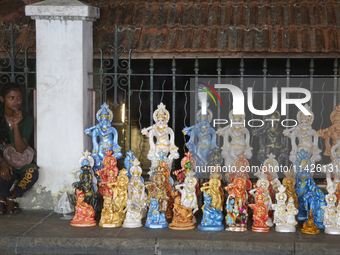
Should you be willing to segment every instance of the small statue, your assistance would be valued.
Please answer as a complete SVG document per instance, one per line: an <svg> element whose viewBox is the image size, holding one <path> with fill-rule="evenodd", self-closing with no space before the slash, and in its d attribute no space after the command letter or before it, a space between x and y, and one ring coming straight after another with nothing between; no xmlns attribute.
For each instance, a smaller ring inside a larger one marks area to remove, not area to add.
<svg viewBox="0 0 340 255"><path fill-rule="evenodd" d="M112 197L108 197L106 196L104 197L103 208L101 214L101 218L99 224L99 226L106 228L120 227L122 225L122 221L120 220L118 212L114 212L112 208Z"/></svg>
<svg viewBox="0 0 340 255"><path fill-rule="evenodd" d="M241 193L246 195L241 195L245 198L243 198L243 203L246 207L248 203L246 199L250 196L249 191L251 190L252 186L252 182L250 181L248 173L244 170L248 168L249 167L249 163L246 157L243 153L242 153L238 155L238 159L235 161L235 165L236 171L227 171L226 175L227 181L233 183L228 185L229 186L224 188L229 192L232 192L230 188L234 187L238 186L235 194L233 193L228 193L230 194L234 194L236 200L238 200ZM237 183L233 180L241 178L245 180L245 184L242 189L245 191L241 190L240 183L238 184L240 185L234 185ZM228 188L230 185L232 187Z"/></svg>
<svg viewBox="0 0 340 255"><path fill-rule="evenodd" d="M120 172L116 183L114 183L115 187L112 187L113 191L113 211L118 214L121 222L123 222L125 218L125 214L127 209L126 206L127 200L128 198L127 185L130 179L126 176L127 172L124 168Z"/></svg>
<svg viewBox="0 0 340 255"><path fill-rule="evenodd" d="M149 140L150 149L148 153L147 158L151 161L151 165L150 169L151 171L158 166L157 161L160 152L162 151L168 159L169 163L168 165L171 172L171 168L173 160L179 158L178 147L176 147L174 143L175 139L173 130L167 125L170 117L169 113L166 109L164 104L160 103L157 110L155 110L153 114L153 118L156 124L153 125L147 128L142 129L141 132L144 135L148 136ZM156 138L156 143L154 142L154 138Z"/></svg>
<svg viewBox="0 0 340 255"><path fill-rule="evenodd" d="M142 226L141 219L142 221L142 210L144 209L144 205L143 204L135 203L136 202L128 198L127 203L127 208L126 217L124 221L123 226L125 228L137 228Z"/></svg>
<svg viewBox="0 0 340 255"><path fill-rule="evenodd" d="M146 185L146 187L148 190L148 203L151 203L151 198L156 198L157 200L157 209L158 211L158 207L160 212L165 214L167 210L168 202L169 198L166 191L165 182L166 179L164 175L160 173L158 173L154 175L153 179L153 183ZM150 214L150 209L149 212Z"/></svg>
<svg viewBox="0 0 340 255"><path fill-rule="evenodd" d="M197 179L193 176L193 172L191 171L185 179L184 184L180 184L175 187L181 194L181 205L182 205L193 210L193 214L195 214L198 209L198 205L197 201L196 190ZM193 219L195 219L194 216Z"/></svg>
<svg viewBox="0 0 340 255"><path fill-rule="evenodd" d="M91 156L94 158L95 162L94 171L96 171L103 168L102 162L105 156L105 152L108 150L114 151L113 156L117 159L122 158L121 148L118 144L118 135L117 131L111 124L113 118L113 114L108 105L104 102L100 110L96 113L96 117L99 123L92 127L85 129L85 133L93 138L92 139L93 147ZM99 144L98 141L98 136L99 138Z"/></svg>
<svg viewBox="0 0 340 255"><path fill-rule="evenodd" d="M290 161L294 164L298 158L298 154L302 149L306 152L308 157L313 164L321 160L321 154L320 156L321 151L318 147L318 137L317 133L311 126L314 119L314 115L311 111L309 106L305 103L304 107L307 108L311 115L304 115L302 111L299 111L297 115L298 125L290 129L283 130L284 135L288 136L291 140L292 150L289 157ZM298 143L296 143L296 139L298 139Z"/></svg>
<svg viewBox="0 0 340 255"><path fill-rule="evenodd" d="M167 219L168 219L172 218L172 214L171 210L173 203L173 199L171 195L173 191L173 184L174 182L170 175L170 171L168 169L168 164L164 161L162 161L160 165L154 169L156 173L158 173L164 175L165 179L164 185L165 185L166 192L168 199L167 204L168 202L166 214Z"/></svg>
<svg viewBox="0 0 340 255"><path fill-rule="evenodd" d="M281 182L279 181L279 177L277 173L279 168L279 162L275 159L275 155L273 154L268 154L267 157L268 157L264 162L264 167L261 168L262 172L267 175L267 179L270 183L270 189L272 190L273 194L273 195L278 191L277 189L281 186ZM272 195L272 200L274 200L274 198Z"/></svg>
<svg viewBox="0 0 340 255"><path fill-rule="evenodd" d="M231 185L229 185L224 188L228 193L228 194L233 196L236 201L237 204L239 202L237 201L242 201L242 204L246 206L247 206L248 203L247 198L246 183L247 185L246 179L242 178L234 178L233 180L233 184Z"/></svg>
<svg viewBox="0 0 340 255"><path fill-rule="evenodd" d="M322 130L323 129L318 130L317 132L318 136L324 139L325 139L325 143L326 149L324 153L325 156L330 156L332 161L333 159L334 161L334 157L331 152L332 147L335 145L340 138L340 103L332 113L331 112L330 119L333 125L329 127ZM331 143L331 138L332 140L332 146Z"/></svg>
<svg viewBox="0 0 340 255"><path fill-rule="evenodd" d="M319 234L320 232L319 228L315 225L314 226L313 214L313 210L310 210L309 212L308 219L307 221L303 223L303 228L302 226L301 232L307 234Z"/></svg>
<svg viewBox="0 0 340 255"><path fill-rule="evenodd" d="M250 134L248 130L244 125L245 121L245 115L233 115L233 111L229 112L229 117L231 124L223 128L219 128L216 133L220 136L223 136L224 143L222 147L222 156L224 159L224 166L231 166L235 165L235 161L238 159L238 155L243 153L249 160L252 156L252 148L250 145Z"/></svg>
<svg viewBox="0 0 340 255"><path fill-rule="evenodd" d="M216 147L212 149L209 155L207 160L208 164L208 166L223 166L223 159L221 155L221 149L217 147Z"/></svg>
<svg viewBox="0 0 340 255"><path fill-rule="evenodd" d="M83 191L85 195L85 199L84 201L88 204L92 205L94 208L95 204L95 195L94 193L92 180L91 167L88 163L90 162L85 159L83 163L85 165L81 166L82 172L79 177L81 181L77 182L74 182L71 186L77 190L81 190Z"/></svg>
<svg viewBox="0 0 340 255"><path fill-rule="evenodd" d="M335 193L335 189L331 186L328 190L329 194L327 195L326 196L327 206L321 206L324 211L324 218L323 222L325 227L325 233L330 234L336 235L340 235L340 227L338 224L337 226L338 214L340 213L337 209L336 204L337 199L334 193Z"/></svg>
<svg viewBox="0 0 340 255"><path fill-rule="evenodd" d="M224 199L224 193L221 184L221 180L217 178L211 178L209 181L208 185L205 184L205 186L201 187L201 191L211 196L212 202L211 206L221 211L223 210L222 204Z"/></svg>
<svg viewBox="0 0 340 255"><path fill-rule="evenodd" d="M73 219L70 223L71 226L80 227L85 227L94 226L97 224L95 220L94 221L95 211L92 206L88 204L84 201L85 199L85 195L83 191L81 190L76 190L77 198L77 204L75 209L75 215Z"/></svg>
<svg viewBox="0 0 340 255"><path fill-rule="evenodd" d="M261 195L264 197L263 202L265 205L267 210L267 214L269 215L269 211L273 209L271 208L272 204L272 200L269 191L269 187L270 183L269 182L266 178L266 175L262 174L258 174L260 175L257 175L259 179L256 184L256 188L252 189L250 192L250 194L256 197L259 193L259 190L261 190ZM269 216L266 223L268 227L272 227L273 225L272 219Z"/></svg>
<svg viewBox="0 0 340 255"><path fill-rule="evenodd" d="M267 207L264 202L265 202L265 197L263 194L264 190L261 186L257 189L257 193L255 196L255 204L249 204L249 208L253 209L253 217L254 223L251 229L255 232L268 232L270 229L267 224L269 216L268 217L268 212Z"/></svg>
<svg viewBox="0 0 340 255"><path fill-rule="evenodd" d="M99 183L99 192L104 196L108 196L112 197L113 193L112 191L112 187L117 180L117 178L119 171L116 165L117 163L116 158L112 155L112 151L105 151L106 155L103 161L103 166L105 167L101 169L96 171L96 173L100 179Z"/></svg>
<svg viewBox="0 0 340 255"><path fill-rule="evenodd" d="M279 127L280 115L279 111L275 111L270 117L265 119L271 121L266 121L266 124L261 127L253 129L253 135L259 137L259 150L257 155L257 159L261 164L265 165L265 161L268 155L271 154L277 158L279 164L283 164L284 160L288 159L288 149L284 145L284 137L282 128Z"/></svg>
<svg viewBox="0 0 340 255"><path fill-rule="evenodd" d="M130 169L133 165L133 162L136 158L133 151L129 150L126 154L127 154L126 158L124 160L124 164L126 171L128 171L127 175L130 179L131 176Z"/></svg>
<svg viewBox="0 0 340 255"><path fill-rule="evenodd" d="M168 223L166 221L165 214L160 212L159 209L159 207L158 198L152 197L151 196L150 201L149 210L147 215L147 219L145 225L146 227L154 229L159 229L166 228L168 227Z"/></svg>
<svg viewBox="0 0 340 255"><path fill-rule="evenodd" d="M208 157L212 149L216 148L216 133L214 129L210 125L213 118L213 114L211 110L207 108L207 115L202 114L202 109L197 112L196 116L197 124L193 126L189 127L185 127L183 130L184 135L188 135L190 138L188 142L187 141L187 146L190 152L193 153L193 157L195 160L197 166L208 166ZM201 172L197 173L198 178L202 179L203 178L207 178L207 173Z"/></svg>
<svg viewBox="0 0 340 255"><path fill-rule="evenodd" d="M130 208L141 208L141 212L144 218L145 216L146 218L147 208L147 199L145 191L145 187L141 177L142 171L141 166L140 168L140 163L136 157L134 161L133 160L133 165L130 169L131 174L131 178L128 184L128 197L132 205L131 204Z"/></svg>
<svg viewBox="0 0 340 255"><path fill-rule="evenodd" d="M238 205L236 201L235 203L235 199L234 195L229 195L226 204L226 208L227 214L225 218L226 220L226 231L247 231L247 218L248 216L246 208L243 205L241 200L238 201Z"/></svg>
<svg viewBox="0 0 340 255"><path fill-rule="evenodd" d="M181 183L182 183L190 171L195 171L195 169L196 163L194 158L192 156L194 155L189 151L185 153L185 157L182 158L181 162L181 166L182 168L178 170L176 170L172 173L177 177L177 180Z"/></svg>
<svg viewBox="0 0 340 255"><path fill-rule="evenodd" d="M287 199L286 203L288 203L289 199L292 198L293 199L295 208L299 209L299 205L298 198L296 193L295 186L296 180L292 177L294 173L293 171L288 171L284 172L284 173L286 177L282 180L282 182L283 186L287 189L285 189L285 194L287 195Z"/></svg>
<svg viewBox="0 0 340 255"><path fill-rule="evenodd" d="M337 188L340 183L340 140L338 140L335 145L333 142L333 146L331 150L331 154L332 162L329 164L324 166L324 171L326 175L327 185L327 189L330 189L332 185L334 189L338 189Z"/></svg>
<svg viewBox="0 0 340 255"><path fill-rule="evenodd" d="M298 211L294 206L294 201L291 197L287 205L286 204L287 196L285 192L286 188L282 185L278 188L278 192L276 195L277 204L273 204L272 207L275 212L274 213L274 222L276 225L275 231L280 232L294 232L296 231L296 227L297 222L295 219L295 215L297 215Z"/></svg>
<svg viewBox="0 0 340 255"><path fill-rule="evenodd" d="M181 205L181 197L177 194L179 193L175 192L174 197L173 214L172 223L169 224L169 228L177 230L186 230L193 229L195 228L195 224L193 222L193 213L191 209L191 208L186 207L183 205Z"/></svg>
<svg viewBox="0 0 340 255"><path fill-rule="evenodd" d="M83 151L83 155L79 160L79 164L81 168L80 169L79 173L80 175L83 171L82 167L87 166L91 167L90 168L90 172L92 177L92 186L95 194L97 191L97 184L98 182L94 172L92 169L93 169L95 163L93 157L90 156L91 154L87 149L84 153Z"/></svg>
<svg viewBox="0 0 340 255"><path fill-rule="evenodd" d="M212 197L207 193L203 193L204 197L204 205L202 208L203 214L201 223L198 227L199 230L208 231L219 231L224 230L224 227L222 223L223 217L221 210L219 210L212 206Z"/></svg>

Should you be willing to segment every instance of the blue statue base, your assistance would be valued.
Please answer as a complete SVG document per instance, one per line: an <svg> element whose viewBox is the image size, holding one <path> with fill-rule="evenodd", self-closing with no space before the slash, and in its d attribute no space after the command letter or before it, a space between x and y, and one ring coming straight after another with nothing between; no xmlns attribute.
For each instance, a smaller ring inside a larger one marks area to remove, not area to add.
<svg viewBox="0 0 340 255"><path fill-rule="evenodd" d="M153 229L159 229L168 228L168 223L166 222L162 223L147 223L146 222L145 227Z"/></svg>
<svg viewBox="0 0 340 255"><path fill-rule="evenodd" d="M206 226L202 226L201 223L199 226L198 224L198 229L204 231L220 231L224 230L224 225L214 226L210 225Z"/></svg>
<svg viewBox="0 0 340 255"><path fill-rule="evenodd" d="M315 225L320 229L325 229L325 227L323 223L324 222L314 222Z"/></svg>

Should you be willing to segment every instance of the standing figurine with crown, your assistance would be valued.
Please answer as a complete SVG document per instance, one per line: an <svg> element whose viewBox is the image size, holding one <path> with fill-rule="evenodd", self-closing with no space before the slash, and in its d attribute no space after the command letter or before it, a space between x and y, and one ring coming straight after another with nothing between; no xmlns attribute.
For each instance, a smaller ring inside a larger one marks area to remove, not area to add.
<svg viewBox="0 0 340 255"><path fill-rule="evenodd" d="M121 148L118 144L118 135L117 131L114 127L110 126L113 119L113 114L109 107L106 103L103 103L100 110L96 113L96 117L99 123L92 127L85 129L85 133L93 138L92 139L93 147L91 156L94 158L95 163L94 167L94 171L104 168L102 164L103 160L106 155L105 152L109 150L113 151L113 156L117 159L122 158ZM97 142L99 137L99 143Z"/></svg>
<svg viewBox="0 0 340 255"><path fill-rule="evenodd" d="M318 147L318 136L316 131L312 128L312 124L314 119L314 115L309 106L305 103L304 107L307 108L311 115L304 115L302 111L299 111L297 115L298 125L290 129L286 129L283 133L291 139L291 143L292 149L289 157L290 161L294 164L298 158L298 154L301 150L305 150L309 158L313 164L321 160L321 154L320 156L321 151ZM296 139L299 139L297 144Z"/></svg>
<svg viewBox="0 0 340 255"><path fill-rule="evenodd" d="M327 205L325 206L321 206L324 211L324 220L323 222L325 226L325 233L327 234L340 235L340 226L336 224L338 223L337 220L339 213L337 206L336 208L336 204L337 198L335 194L335 189L331 186L328 190L329 194L327 195L326 196Z"/></svg>
<svg viewBox="0 0 340 255"><path fill-rule="evenodd" d="M164 104L160 103L157 107L158 109L154 111L153 116L155 124L147 128L142 129L141 132L144 135L148 136L150 148L147 157L151 162L150 171L154 170L158 166L157 161L160 152L163 152L165 156L169 161L168 166L171 172L172 163L174 159L179 159L178 147L174 145L175 138L173 130L167 125L170 118L170 114L166 109ZM153 141L156 137L156 143Z"/></svg>
<svg viewBox="0 0 340 255"><path fill-rule="evenodd" d="M258 161L263 165L268 155L270 154L274 155L277 159L278 163L281 164L288 158L288 149L284 145L284 137L282 128L279 126L280 116L281 118L279 111L274 111L276 112L266 118L266 124L261 127L255 128L253 130L253 135L259 137L259 150L257 156Z"/></svg>
<svg viewBox="0 0 340 255"><path fill-rule="evenodd" d="M224 159L224 166L233 166L239 155L243 153L249 160L252 156L252 148L250 145L250 134L248 130L245 126L245 115L234 115L232 109L229 114L229 117L231 124L223 128L219 128L216 133L223 137L224 143L222 147L222 152L221 154Z"/></svg>
<svg viewBox="0 0 340 255"><path fill-rule="evenodd" d="M186 144L189 150L193 154L193 158L196 160L196 165L202 167L208 165L208 157L212 149L216 148L216 133L214 129L210 125L213 118L213 114L211 110L207 108L207 113L205 116L202 112L202 109L199 110L196 115L197 124L193 126L189 127L185 127L182 132L190 137L189 141ZM197 178L208 178L209 173L205 173L200 170L197 174ZM207 105L208 108L208 102Z"/></svg>
<svg viewBox="0 0 340 255"><path fill-rule="evenodd" d="M338 140L336 144L332 147L331 151L331 155L332 161L330 164L324 166L324 172L326 173L327 187L329 189L332 187L337 190L340 183L340 140Z"/></svg>
<svg viewBox="0 0 340 255"><path fill-rule="evenodd" d="M325 143L326 149L324 153L325 156L330 156L332 161L334 158L331 152L332 147L335 145L340 138L340 103L332 113L331 112L330 119L332 123L330 127L323 129L318 130L317 132L318 136L324 139L325 139Z"/></svg>
<svg viewBox="0 0 340 255"><path fill-rule="evenodd" d="M260 186L257 190L257 192L255 196L255 204L249 204L249 208L253 209L253 218L254 224L253 222L252 230L255 232L268 232L270 229L267 224L269 216L268 217L268 212L267 207L265 204L265 196L263 195L264 189Z"/></svg>
<svg viewBox="0 0 340 255"><path fill-rule="evenodd" d="M294 232L296 231L296 227L297 221L295 220L295 216L298 212L294 205L294 201L293 198L290 198L288 204L286 205L287 196L285 192L286 188L282 185L278 188L278 194L277 192L276 197L277 203L272 205L273 210L275 211L274 214L274 222L276 225L275 231L280 232Z"/></svg>
<svg viewBox="0 0 340 255"><path fill-rule="evenodd" d="M146 215L147 207L147 201L144 184L141 179L142 170L140 166L139 167L140 163L137 158L133 162L133 166L130 168L131 172L131 178L128 184L128 192L127 209L126 218L124 222L123 227L130 228L142 227L141 221L142 217Z"/></svg>
<svg viewBox="0 0 340 255"><path fill-rule="evenodd" d="M79 162L81 166L80 173L79 177L80 181L72 183L72 187L76 190L82 190L84 193L85 197L84 201L89 204L95 207L95 195L97 179L93 177L92 167L94 166L94 161L89 152L88 151L84 152L83 151L83 155L80 159Z"/></svg>
<svg viewBox="0 0 340 255"><path fill-rule="evenodd" d="M269 215L269 211L272 210L272 200L270 195L269 186L270 184L265 175L261 173L256 176L259 178L256 184L256 187L249 192L249 193L255 197L255 200L260 191L261 191L261 195L264 199L263 198L263 202L265 205L267 210L267 214ZM268 227L272 227L273 226L273 222L271 218L269 217L268 216L266 223Z"/></svg>

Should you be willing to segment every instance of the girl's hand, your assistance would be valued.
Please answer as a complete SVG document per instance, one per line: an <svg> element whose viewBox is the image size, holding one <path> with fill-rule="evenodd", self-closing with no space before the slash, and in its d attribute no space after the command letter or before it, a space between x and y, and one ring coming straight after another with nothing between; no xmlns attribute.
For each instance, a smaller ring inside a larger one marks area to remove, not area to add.
<svg viewBox="0 0 340 255"><path fill-rule="evenodd" d="M14 125L18 125L21 121L23 118L22 111L18 110L16 110L13 116L13 123Z"/></svg>
<svg viewBox="0 0 340 255"><path fill-rule="evenodd" d="M1 168L0 175L2 179L3 177L3 179L8 181L9 179L10 181L12 174L13 176L13 170L12 166L11 166L6 162L8 161L3 160L1 163Z"/></svg>

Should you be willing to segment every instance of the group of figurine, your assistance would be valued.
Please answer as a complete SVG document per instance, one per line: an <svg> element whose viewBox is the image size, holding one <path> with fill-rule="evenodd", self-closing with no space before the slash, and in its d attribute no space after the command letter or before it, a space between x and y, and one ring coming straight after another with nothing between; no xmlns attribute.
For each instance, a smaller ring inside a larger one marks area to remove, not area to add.
<svg viewBox="0 0 340 255"><path fill-rule="evenodd" d="M304 115L301 110L297 115L298 126L283 131L278 125L280 115L277 111L269 117L270 121L260 128L255 128L252 133L259 138L259 149L257 158L263 166L257 174L258 180L253 188L248 174L240 169L249 166L248 160L252 157L252 148L250 144L250 132L244 125L245 115L234 115L232 110L229 115L232 124L215 131L210 125L213 118L211 110L207 108L207 115L198 110L196 117L198 124L184 128L183 132L190 137L187 146L189 150L181 162L182 169L172 171L173 161L179 158L178 148L174 143L174 131L167 125L170 116L164 104L160 104L153 114L155 124L141 130L142 134L148 136L150 148L146 157L152 162L149 173L152 182L144 186L142 170L132 151L128 152L124 162L126 168L119 171L117 167L117 159L123 158L116 129L110 125L114 116L105 102L96 115L98 124L84 131L92 137L93 148L91 155L86 152L81 159L80 181L73 184L77 195L76 214L70 225L77 226L95 226L94 216L97 201L95 197L97 189L103 197L103 207L99 224L103 227L125 227L129 228L140 227L142 218L146 217L146 227L155 228L192 229L196 220L195 214L198 210L198 196L202 191L204 199L202 222L198 225L199 230L214 231L223 230L223 211L226 211L225 222L227 231L247 231L249 208L253 210L253 231L266 232L275 224L275 230L279 232L295 232L299 221L304 221L302 233L317 234L321 229L330 234L340 234L340 209L337 202L340 197L340 141L340 104L331 115L332 126L317 132L311 128L314 117L309 107L305 105L311 115ZM326 150L324 155L331 157L332 163L322 167L326 176L328 193L327 197L316 184L310 170L312 165L321 160L321 151L318 147L318 137L325 138ZM196 172L196 166L235 166L236 171L228 172L223 177L221 173ZM285 172L286 177L280 182L278 175L274 169L288 159L295 165L295 171ZM290 137L292 149L290 155L284 143L285 136ZM223 137L224 143L220 151L216 144L216 134ZM255 204L247 204L250 196L254 197ZM170 173L176 176L180 184L176 185ZM222 188L222 180L227 180L228 185ZM224 190L228 193L224 208Z"/></svg>

